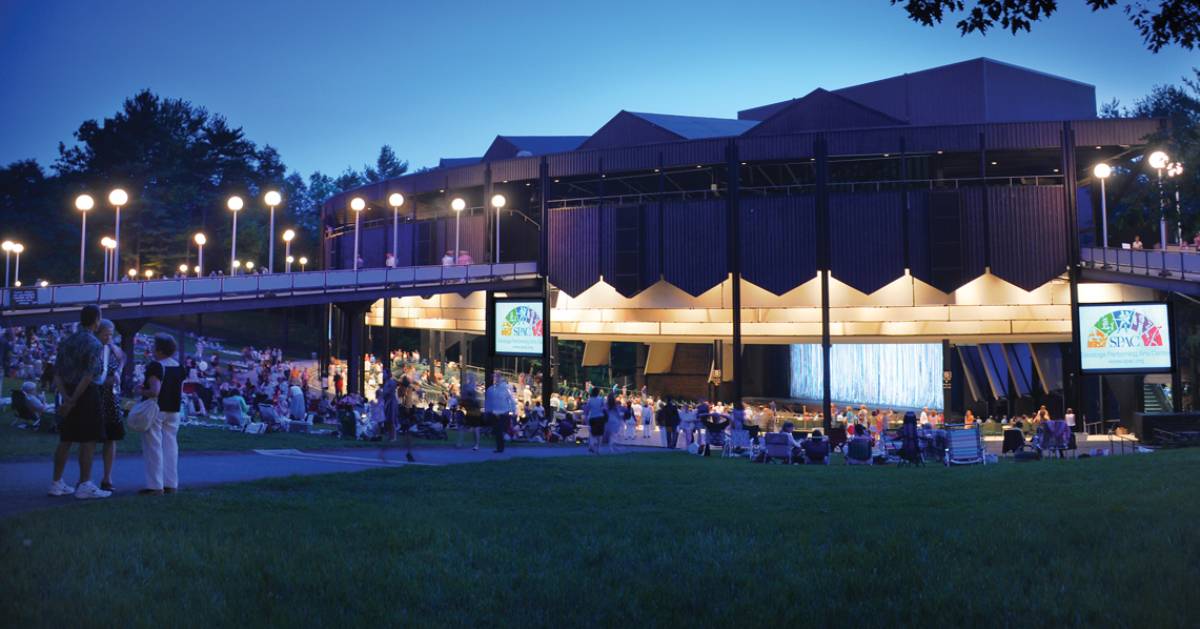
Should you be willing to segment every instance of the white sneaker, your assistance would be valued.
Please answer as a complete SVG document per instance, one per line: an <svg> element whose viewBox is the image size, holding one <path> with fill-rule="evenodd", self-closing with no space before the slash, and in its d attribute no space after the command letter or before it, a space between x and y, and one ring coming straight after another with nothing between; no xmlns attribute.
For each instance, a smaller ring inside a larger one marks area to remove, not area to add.
<svg viewBox="0 0 1200 629"><path fill-rule="evenodd" d="M68 485L61 480L52 482L48 491L48 495L53 496L64 496L73 494L75 492L75 488Z"/></svg>
<svg viewBox="0 0 1200 629"><path fill-rule="evenodd" d="M78 499L85 499L106 498L111 496L112 492L101 489L90 481L79 484L73 495Z"/></svg>

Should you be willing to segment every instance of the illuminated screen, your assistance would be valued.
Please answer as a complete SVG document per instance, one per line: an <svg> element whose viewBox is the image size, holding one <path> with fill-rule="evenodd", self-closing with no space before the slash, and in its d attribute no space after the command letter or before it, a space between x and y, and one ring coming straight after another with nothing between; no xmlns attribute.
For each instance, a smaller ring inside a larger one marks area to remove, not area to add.
<svg viewBox="0 0 1200 629"><path fill-rule="evenodd" d="M501 355L526 356L541 356L543 348L543 313L541 301L532 300L497 300L495 304L494 321L496 331L494 353Z"/></svg>
<svg viewBox="0 0 1200 629"><path fill-rule="evenodd" d="M831 395L835 402L881 406L942 409L943 404L942 374L943 370L942 346L938 344L834 344L831 348ZM813 344L791 345L791 397L806 400L823 400L822 346Z"/></svg>
<svg viewBox="0 0 1200 629"><path fill-rule="evenodd" d="M1168 307L1165 303L1113 303L1109 304L1080 304L1079 311L1081 368L1086 373L1155 373L1170 372L1172 367L1171 344Z"/></svg>

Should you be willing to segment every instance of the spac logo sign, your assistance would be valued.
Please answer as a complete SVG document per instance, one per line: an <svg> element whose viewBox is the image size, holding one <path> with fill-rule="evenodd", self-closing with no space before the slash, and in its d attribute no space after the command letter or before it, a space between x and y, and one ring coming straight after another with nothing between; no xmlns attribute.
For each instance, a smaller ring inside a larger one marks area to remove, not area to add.
<svg viewBox="0 0 1200 629"><path fill-rule="evenodd" d="M1159 325L1149 317L1135 310L1115 310L1102 316L1088 333L1088 348L1121 347L1163 347L1162 332Z"/></svg>
<svg viewBox="0 0 1200 629"><path fill-rule="evenodd" d="M1166 304L1101 304L1080 306L1081 346L1082 367L1084 371L1142 373L1170 371L1171 365L1171 351Z"/></svg>
<svg viewBox="0 0 1200 629"><path fill-rule="evenodd" d="M519 306L510 310L505 317L498 332L503 336L532 337L542 337L542 318L536 310L529 306Z"/></svg>
<svg viewBox="0 0 1200 629"><path fill-rule="evenodd" d="M537 356L541 354L543 346L543 325L542 303L534 301L497 301L495 313L495 350L498 354L509 355Z"/></svg>

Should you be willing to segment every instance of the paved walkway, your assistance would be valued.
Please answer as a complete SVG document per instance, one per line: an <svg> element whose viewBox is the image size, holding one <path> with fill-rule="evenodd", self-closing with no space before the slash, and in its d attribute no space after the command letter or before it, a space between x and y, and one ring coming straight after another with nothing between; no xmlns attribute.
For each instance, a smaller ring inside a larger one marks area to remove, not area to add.
<svg viewBox="0 0 1200 629"><path fill-rule="evenodd" d="M354 448L304 451L296 450L260 450L244 452L185 452L180 455L179 469L182 492L192 488L278 477L360 471L385 467L402 467L408 465L436 466L524 458L552 458L587 455L585 447L509 447L501 455L481 446L480 450L445 448L418 448L413 450L417 463L405 463L403 449ZM50 497L45 493L50 483L51 461L43 460L0 462L0 518L31 510L80 502L72 497ZM130 495L145 486L143 458L139 455L119 455L114 466L113 482L119 495ZM78 464L73 452L64 476L64 481L74 484L78 479ZM92 479L98 484L103 469L98 455L93 467ZM625 448L626 452L662 451L657 448Z"/></svg>

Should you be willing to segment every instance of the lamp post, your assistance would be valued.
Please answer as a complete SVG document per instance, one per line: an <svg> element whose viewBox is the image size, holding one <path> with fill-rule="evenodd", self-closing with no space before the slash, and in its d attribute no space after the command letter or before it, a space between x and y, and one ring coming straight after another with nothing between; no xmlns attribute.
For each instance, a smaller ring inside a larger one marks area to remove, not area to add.
<svg viewBox="0 0 1200 629"><path fill-rule="evenodd" d="M500 263L500 210L506 205L506 198L501 194L495 194L491 199L491 204L496 210L496 238L495 259L495 263Z"/></svg>
<svg viewBox="0 0 1200 629"><path fill-rule="evenodd" d="M144 272L144 276L147 280L151 279L154 275L154 271L150 269L146 269Z"/></svg>
<svg viewBox="0 0 1200 629"><path fill-rule="evenodd" d="M185 277L187 276L190 268L188 264L184 263L179 266L178 269L180 274Z"/></svg>
<svg viewBox="0 0 1200 629"><path fill-rule="evenodd" d="M130 268L127 273L128 277L132 280L137 278L138 273L136 269Z"/></svg>
<svg viewBox="0 0 1200 629"><path fill-rule="evenodd" d="M286 272L291 272L290 264L292 257L290 253L290 244L295 236L294 230L288 229L283 234L283 239L285 243L285 256L287 264Z"/></svg>
<svg viewBox="0 0 1200 629"><path fill-rule="evenodd" d="M461 213L466 207L465 201L461 198L454 198L451 203L451 208L454 210L456 218L455 225L455 246L454 255L456 265L461 254L460 245L460 225Z"/></svg>
<svg viewBox="0 0 1200 629"><path fill-rule="evenodd" d="M245 264L245 268L246 268L248 273L253 274L254 269L256 264L252 261L247 261Z"/></svg>
<svg viewBox="0 0 1200 629"><path fill-rule="evenodd" d="M366 207L365 201L360 197L354 197L350 203L350 208L355 212L355 231L353 255L353 270L358 271L359 248L360 228L360 221L361 213Z"/></svg>
<svg viewBox="0 0 1200 629"><path fill-rule="evenodd" d="M273 261L274 259L274 219L275 207L281 203L281 196L279 192L272 190L265 193L264 200L270 209L270 217L269 228L270 232L269 247L268 273L273 273L274 269Z"/></svg>
<svg viewBox="0 0 1200 629"><path fill-rule="evenodd" d="M20 286L19 274L20 266L20 256L24 249L23 243L15 243L12 248L13 253L15 253L14 280L15 286Z"/></svg>
<svg viewBox="0 0 1200 629"><path fill-rule="evenodd" d="M1102 248L1108 248L1108 231L1106 201L1106 192L1105 183L1107 178L1111 176L1112 170L1108 164L1104 163L1099 163L1094 166L1093 171L1094 176L1100 181L1101 193L1102 217Z"/></svg>
<svg viewBox="0 0 1200 629"><path fill-rule="evenodd" d="M9 288L11 253L15 243L6 239L0 246L0 248L5 252L5 269L4 284L5 288Z"/></svg>
<svg viewBox="0 0 1200 629"><path fill-rule="evenodd" d="M118 188L111 190L108 196L109 203L115 207L115 227L113 253L112 252L114 269L120 269L120 225L121 209L128 201L128 195L123 189Z"/></svg>
<svg viewBox="0 0 1200 629"><path fill-rule="evenodd" d="M243 208L244 204L243 200L238 196L231 196L227 201L227 207L233 214L231 252L231 275L236 273L235 269L236 257L237 221L237 216L239 211Z"/></svg>
<svg viewBox="0 0 1200 629"><path fill-rule="evenodd" d="M81 194L75 200L75 208L81 212L82 225L81 231L79 270L79 284L84 283L85 251L87 226L86 226L88 213L94 206L94 200L89 194Z"/></svg>
<svg viewBox="0 0 1200 629"><path fill-rule="evenodd" d="M240 268L242 264L241 261L234 259L231 263L231 276L236 275L236 271Z"/></svg>
<svg viewBox="0 0 1200 629"><path fill-rule="evenodd" d="M103 282L109 282L116 281L117 270L113 258L113 252L115 248L115 241L111 238L106 236L101 239L101 244L105 251L105 258Z"/></svg>
<svg viewBox="0 0 1200 629"><path fill-rule="evenodd" d="M393 263L398 265L398 210L403 204L405 200L403 195L399 193L392 193L388 199L389 204L393 210L393 226L392 249Z"/></svg>
<svg viewBox="0 0 1200 629"><path fill-rule="evenodd" d="M300 257L298 261L301 266L301 272L304 272L305 270L306 265L308 261L307 257Z"/></svg>
<svg viewBox="0 0 1200 629"><path fill-rule="evenodd" d="M285 257L286 271L284 272L291 274L291 267L294 260L293 256L288 255Z"/></svg>
<svg viewBox="0 0 1200 629"><path fill-rule="evenodd" d="M1182 215L1179 188L1179 183L1176 182L1174 194L1177 218L1177 239L1182 248L1183 243L1182 222ZM1180 177L1183 172L1183 164L1180 162L1175 162L1168 165L1167 170L1167 174L1173 181L1175 177Z"/></svg>
<svg viewBox="0 0 1200 629"><path fill-rule="evenodd" d="M196 233L193 238L194 241L198 248L197 276L201 276L203 272L204 261L203 254L203 249L206 243L206 235L202 233Z"/></svg>
<svg viewBox="0 0 1200 629"><path fill-rule="evenodd" d="M1157 171L1160 202L1160 248L1165 251L1167 242L1166 229L1166 204L1162 178L1163 170L1167 165L1168 161L1168 157L1166 153L1162 151L1156 151L1151 153L1148 159L1149 165Z"/></svg>

